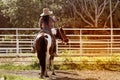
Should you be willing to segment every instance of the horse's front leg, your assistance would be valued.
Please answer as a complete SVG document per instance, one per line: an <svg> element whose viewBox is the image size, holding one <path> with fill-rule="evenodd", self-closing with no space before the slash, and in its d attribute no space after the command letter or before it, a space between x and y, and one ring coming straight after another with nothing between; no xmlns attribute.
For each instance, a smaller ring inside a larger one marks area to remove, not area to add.
<svg viewBox="0 0 120 80"><path fill-rule="evenodd" d="M54 56L50 56L49 63L49 67L51 71L52 69L52 75L55 75L54 67L54 63L53 59L54 61Z"/></svg>

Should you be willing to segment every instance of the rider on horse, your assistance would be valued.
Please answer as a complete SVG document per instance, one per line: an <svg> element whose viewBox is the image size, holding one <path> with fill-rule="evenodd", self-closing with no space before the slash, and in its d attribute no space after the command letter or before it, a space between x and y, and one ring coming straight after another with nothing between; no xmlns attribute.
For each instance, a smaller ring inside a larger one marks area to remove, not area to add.
<svg viewBox="0 0 120 80"><path fill-rule="evenodd" d="M54 16L52 16L53 12L48 9L50 8L45 8L44 7L43 12L40 16L41 16L39 20L39 24L38 22L40 28L44 30L47 30L51 32L51 27L52 29L56 21Z"/></svg>
<svg viewBox="0 0 120 80"><path fill-rule="evenodd" d="M52 38L52 40L53 44L52 42L53 47L51 48L52 50L50 51L54 51L55 54L56 50L56 41L54 36L51 31L51 28L53 28L56 21L55 17L51 15L54 13L48 9L50 8L43 8L43 13L39 15L41 16L39 20L39 24L38 22L41 32L40 30L40 33L43 32L50 34ZM35 47L35 43L34 41L34 45ZM34 46L34 50L35 52L35 48Z"/></svg>

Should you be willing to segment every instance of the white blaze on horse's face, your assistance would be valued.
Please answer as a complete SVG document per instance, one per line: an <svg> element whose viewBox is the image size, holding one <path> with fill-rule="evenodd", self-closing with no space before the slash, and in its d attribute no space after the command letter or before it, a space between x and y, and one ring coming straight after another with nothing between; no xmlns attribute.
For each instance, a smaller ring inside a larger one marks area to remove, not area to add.
<svg viewBox="0 0 120 80"><path fill-rule="evenodd" d="M54 28L52 28L51 31L53 35L56 35L57 34L57 30Z"/></svg>

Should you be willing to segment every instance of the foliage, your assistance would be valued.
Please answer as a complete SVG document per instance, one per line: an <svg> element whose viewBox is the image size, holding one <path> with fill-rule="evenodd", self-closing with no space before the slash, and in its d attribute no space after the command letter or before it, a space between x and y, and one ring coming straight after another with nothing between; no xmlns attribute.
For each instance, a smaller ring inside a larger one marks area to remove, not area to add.
<svg viewBox="0 0 120 80"><path fill-rule="evenodd" d="M25 0L11 0L13 1L9 0L4 0L3 2L3 6L4 6L6 7L2 10L1 11L5 14L9 16L10 16L11 20L11 21L14 25L16 27L32 27L36 26L35 20L37 20L38 14L37 14L39 10L38 8L39 8L37 3L35 4L36 3L32 0L27 1Z"/></svg>
<svg viewBox="0 0 120 80"><path fill-rule="evenodd" d="M71 3L76 3L73 5L75 5L78 11L78 12L82 12L82 16L86 18L84 19L90 21L90 17L87 16L85 12L84 14L85 8L83 12L81 8L89 7L88 11L89 11L93 18L95 19L94 6L93 4L90 9L89 5L90 6L91 5L87 3L91 3L89 2L93 3L93 0L89 1L80 0L1 0L0 3L0 13L4 14L8 16L10 16L11 21L15 28L16 27L38 27L38 21L40 13L42 13L42 9L45 7L49 7L54 13L56 16L58 20L56 26L66 25L68 27L82 27L89 26L90 28L90 25L87 25L84 21L80 16L76 14L74 8L70 5L69 1L71 1ZM110 26L109 24L109 19L107 19L107 17L109 14L109 1L107 0L98 0L98 3L95 5L99 4L98 5L98 9L102 9L103 5L100 5L105 1L107 1L106 4L104 11L101 15L98 22L99 25L97 26L102 27L104 26L103 23L104 22L108 21L107 24L108 28ZM114 11L113 14L113 23L114 27L119 27L120 25L119 21L120 17L119 15L120 9L120 4L118 4L118 5ZM112 0L112 8L113 10L116 3L116 1L120 1L118 0ZM86 5L85 7L81 5ZM94 0L95 3L95 1L97 2L97 0ZM85 2L88 4L88 5L85 4Z"/></svg>

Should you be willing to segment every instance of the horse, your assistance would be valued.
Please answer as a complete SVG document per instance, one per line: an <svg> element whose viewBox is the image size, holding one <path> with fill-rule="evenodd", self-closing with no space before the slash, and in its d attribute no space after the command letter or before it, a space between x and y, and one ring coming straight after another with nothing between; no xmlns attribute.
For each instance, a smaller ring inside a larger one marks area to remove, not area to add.
<svg viewBox="0 0 120 80"><path fill-rule="evenodd" d="M41 69L41 73L40 77L42 78L45 77L49 77L47 73L48 67L47 66L49 63L49 67L52 71L52 75L55 75L54 66L53 61L56 54L56 39L61 39L63 42L68 43L69 40L68 39L62 27L58 28L55 28L51 29L52 35L51 34L46 32L47 31L43 31L38 34L36 38L36 43L35 48L37 53L37 57L39 61L39 64ZM54 39L55 36L55 41Z"/></svg>

